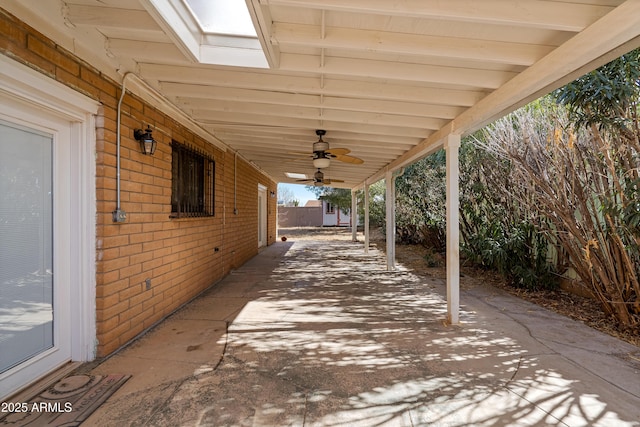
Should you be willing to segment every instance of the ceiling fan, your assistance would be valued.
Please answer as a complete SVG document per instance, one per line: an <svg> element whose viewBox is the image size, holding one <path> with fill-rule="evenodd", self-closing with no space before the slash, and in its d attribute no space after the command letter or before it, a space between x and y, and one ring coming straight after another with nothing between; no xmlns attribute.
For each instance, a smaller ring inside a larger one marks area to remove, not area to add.
<svg viewBox="0 0 640 427"><path fill-rule="evenodd" d="M314 132L319 137L318 141L313 144L313 151L310 157L312 158L314 167L318 169L329 167L331 159L347 163L356 164L363 164L364 160L347 154L352 151L346 148L329 148L329 144L322 139L326 132L327 131L319 129ZM305 153L291 153L294 154L307 154Z"/></svg>
<svg viewBox="0 0 640 427"><path fill-rule="evenodd" d="M297 182L307 182L311 183L315 186L318 186L329 185L333 183L337 183L344 182L343 180L338 180L324 179L324 173L319 169L314 173L314 177L310 179L298 179Z"/></svg>

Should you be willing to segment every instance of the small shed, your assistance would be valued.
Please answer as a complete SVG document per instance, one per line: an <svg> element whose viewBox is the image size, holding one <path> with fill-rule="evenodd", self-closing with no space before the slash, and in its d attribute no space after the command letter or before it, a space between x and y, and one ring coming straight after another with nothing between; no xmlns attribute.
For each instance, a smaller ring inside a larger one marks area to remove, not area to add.
<svg viewBox="0 0 640 427"><path fill-rule="evenodd" d="M329 202L322 200L324 201L318 201L322 206L322 226L332 226L347 227L351 226L351 217L349 213L343 210L339 209Z"/></svg>
<svg viewBox="0 0 640 427"><path fill-rule="evenodd" d="M278 227L297 227L320 226L332 226L347 227L351 226L351 220L349 212L338 209L332 204L326 201L320 200L310 200L303 206L294 206L290 207L284 206L278 206Z"/></svg>

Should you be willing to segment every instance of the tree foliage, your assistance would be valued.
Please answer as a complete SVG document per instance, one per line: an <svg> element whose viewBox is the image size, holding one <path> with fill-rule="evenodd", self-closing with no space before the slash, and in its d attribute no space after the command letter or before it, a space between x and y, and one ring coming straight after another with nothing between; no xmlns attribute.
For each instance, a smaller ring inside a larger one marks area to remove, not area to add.
<svg viewBox="0 0 640 427"><path fill-rule="evenodd" d="M385 198L386 185L384 180L381 180L369 186L369 213L370 225L376 227L380 227L384 229L386 221ZM358 193L358 214L362 220L364 216L364 192L362 191Z"/></svg>
<svg viewBox="0 0 640 427"><path fill-rule="evenodd" d="M554 264L548 262L550 248L548 239L539 232L540 225L544 220L530 204L517 201L513 194L518 189L518 183L512 181L512 164L503 158L481 148L473 142L482 141L483 134L479 133L463 141L460 154L461 163L460 172L460 225L463 254L470 260L484 267L494 269L501 273L515 286L531 289L555 287L557 283Z"/></svg>
<svg viewBox="0 0 640 427"><path fill-rule="evenodd" d="M526 109L517 112L486 129L483 145L489 152L510 162L509 177L510 182L509 193L514 201L539 217L538 227L550 241L556 241L565 257L560 261L564 271L573 270L581 280L600 301L605 311L613 316L625 327L637 326L640 319L635 312L640 292L638 277L640 262L640 250L636 227L630 226L623 213L628 190L626 175L637 175L637 165L634 171L625 164L628 157L638 160L638 148L623 144L613 139L615 132L605 139L587 129L574 127L564 109L546 105L542 115Z"/></svg>
<svg viewBox="0 0 640 427"><path fill-rule="evenodd" d="M404 172L396 179L396 226L399 239L405 243L420 243L437 251L443 251L445 247L445 208L443 196L445 192L445 160L444 149L405 168Z"/></svg>
<svg viewBox="0 0 640 427"><path fill-rule="evenodd" d="M634 139L638 134L638 103L640 92L640 49L636 49L581 77L554 92L554 96L557 102L566 106L570 114L570 119L579 127L595 127L600 131L612 131L623 137Z"/></svg>
<svg viewBox="0 0 640 427"><path fill-rule="evenodd" d="M315 194L318 200L324 200L330 203L335 207L347 213L351 211L352 198L350 189L335 188L323 186L305 186L309 191Z"/></svg>
<svg viewBox="0 0 640 427"><path fill-rule="evenodd" d="M299 206L299 200L295 196L294 192L289 188L281 186L278 186L278 202L286 206Z"/></svg>
<svg viewBox="0 0 640 427"><path fill-rule="evenodd" d="M531 288L552 285L559 274L577 276L601 302L604 310L614 316L623 327L637 327L640 322L640 154L638 110L640 95L640 50L635 50L516 112L464 140L460 152L460 209L462 246L466 257L480 265L500 271L516 285ZM439 152L405 169L396 181L398 238L403 241L441 246L428 229L444 235L445 176L444 153ZM384 183L379 195L371 204L384 214Z"/></svg>

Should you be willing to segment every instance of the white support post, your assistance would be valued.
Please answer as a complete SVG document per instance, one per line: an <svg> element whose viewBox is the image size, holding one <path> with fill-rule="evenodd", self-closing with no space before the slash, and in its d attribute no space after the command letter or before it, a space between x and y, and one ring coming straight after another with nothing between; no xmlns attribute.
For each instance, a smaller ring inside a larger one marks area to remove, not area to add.
<svg viewBox="0 0 640 427"><path fill-rule="evenodd" d="M364 188L364 253L367 254L369 253L369 237L370 239L369 230L369 186L365 181Z"/></svg>
<svg viewBox="0 0 640 427"><path fill-rule="evenodd" d="M395 178L391 171L387 171L385 176L386 192L385 204L386 208L386 243L387 265L387 270L391 271L395 270L395 236L396 232L395 215Z"/></svg>
<svg viewBox="0 0 640 427"><path fill-rule="evenodd" d="M445 139L444 146L446 153L446 264L447 286L447 313L448 321L452 324L459 324L459 279L460 275L459 256L459 162L458 158L460 143L460 135L449 134Z"/></svg>
<svg viewBox="0 0 640 427"><path fill-rule="evenodd" d="M351 193L352 200L351 209L351 221L352 241L355 242L357 241L357 194L356 190L352 190Z"/></svg>

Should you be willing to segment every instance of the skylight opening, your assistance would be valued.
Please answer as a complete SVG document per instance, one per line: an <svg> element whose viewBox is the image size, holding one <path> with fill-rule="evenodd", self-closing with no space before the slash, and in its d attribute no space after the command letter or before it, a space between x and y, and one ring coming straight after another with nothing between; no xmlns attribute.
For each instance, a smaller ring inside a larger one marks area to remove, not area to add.
<svg viewBox="0 0 640 427"><path fill-rule="evenodd" d="M295 179L308 179L307 175L299 173L297 173L285 172L285 174L288 178Z"/></svg>
<svg viewBox="0 0 640 427"><path fill-rule="evenodd" d="M250 37L258 37L250 15L245 0L183 0L200 26L203 33L228 35Z"/></svg>

